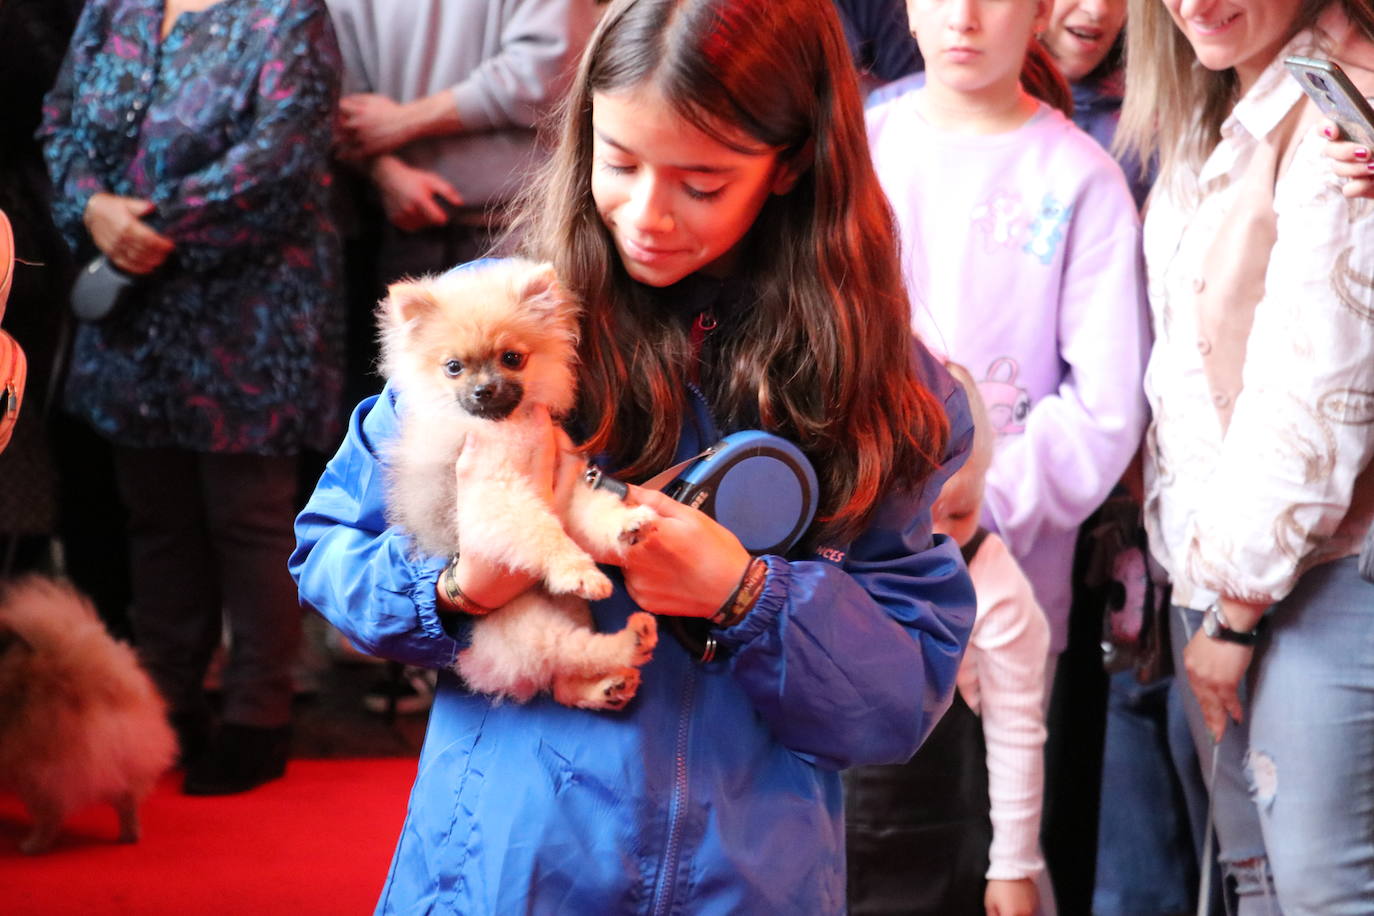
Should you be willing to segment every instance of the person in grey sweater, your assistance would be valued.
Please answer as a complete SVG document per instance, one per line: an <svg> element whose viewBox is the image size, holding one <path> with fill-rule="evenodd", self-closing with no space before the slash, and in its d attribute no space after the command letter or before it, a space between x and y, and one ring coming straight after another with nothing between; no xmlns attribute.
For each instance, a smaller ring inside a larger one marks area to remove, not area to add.
<svg viewBox="0 0 1374 916"><path fill-rule="evenodd" d="M501 230L500 212L541 157L535 127L562 96L577 60L601 12L595 0L328 0L343 54L345 95L340 104L340 155L363 170L377 190L389 225L383 233L380 267L382 283L404 275L442 270L485 253Z"/></svg>

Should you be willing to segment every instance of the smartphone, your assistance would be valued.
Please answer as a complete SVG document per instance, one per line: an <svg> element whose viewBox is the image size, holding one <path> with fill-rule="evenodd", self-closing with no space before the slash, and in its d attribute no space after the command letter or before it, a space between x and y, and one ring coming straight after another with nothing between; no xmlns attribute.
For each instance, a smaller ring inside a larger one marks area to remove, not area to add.
<svg viewBox="0 0 1374 916"><path fill-rule="evenodd" d="M1344 139L1360 143L1374 150L1374 110L1337 63L1328 60L1290 55L1283 63L1324 115L1339 125Z"/></svg>

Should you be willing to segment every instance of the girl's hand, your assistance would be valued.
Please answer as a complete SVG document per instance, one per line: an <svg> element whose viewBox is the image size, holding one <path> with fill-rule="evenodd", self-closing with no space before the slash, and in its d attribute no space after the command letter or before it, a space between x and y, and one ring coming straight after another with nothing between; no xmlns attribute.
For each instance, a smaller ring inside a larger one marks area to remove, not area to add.
<svg viewBox="0 0 1374 916"><path fill-rule="evenodd" d="M543 432L537 445L523 455L523 463L518 470L534 482L541 497L554 511L565 502L574 486L578 486L585 465L565 431L553 422L545 406L535 406L533 415L536 425L542 424ZM456 572L458 588L472 601L488 608L499 608L524 592L537 581L537 577L493 563L471 552L460 554ZM478 438L469 437L455 465L455 476L461 491L482 459L483 444Z"/></svg>
<svg viewBox="0 0 1374 916"><path fill-rule="evenodd" d="M1038 894L1033 880L1026 878L1012 880L994 879L988 880L985 895L985 905L987 916L1033 916L1038 906Z"/></svg>
<svg viewBox="0 0 1374 916"><path fill-rule="evenodd" d="M175 248L174 243L145 224L141 218L153 212L154 204L146 199L119 196L105 192L98 192L89 199L83 217L85 225L95 245L117 268L131 274L142 275L150 273L161 265Z"/></svg>
<svg viewBox="0 0 1374 916"><path fill-rule="evenodd" d="M1238 693L1239 685L1247 670L1254 652L1252 647L1211 639L1199 627L1184 650L1184 660L1190 684L1199 703L1205 723L1215 741L1220 741L1225 729L1228 717L1239 723L1243 720L1244 711Z"/></svg>
<svg viewBox="0 0 1374 916"><path fill-rule="evenodd" d="M659 513L661 519L647 536L627 550L623 564L624 578L630 597L646 611L673 616L706 618L715 614L734 592L751 560L749 554L733 533L698 510L677 502L657 491L631 486L629 499L635 503L648 505Z"/></svg>
<svg viewBox="0 0 1374 916"><path fill-rule="evenodd" d="M1190 683L1201 708L1205 723L1216 741L1220 741L1229 717L1238 723L1243 721L1243 708L1239 698L1239 686L1254 655L1253 647L1211 639L1200 627L1184 650L1184 660ZM1229 627L1240 632L1253 631L1258 627L1269 605L1260 603L1250 603L1224 597L1219 600L1221 614Z"/></svg>
<svg viewBox="0 0 1374 916"><path fill-rule="evenodd" d="M1333 160L1332 170L1336 175L1348 179L1343 186L1342 193L1349 198L1374 198L1374 151L1362 144L1338 139L1341 135L1339 126L1328 120L1319 127L1320 133L1330 141L1326 145L1325 154Z"/></svg>

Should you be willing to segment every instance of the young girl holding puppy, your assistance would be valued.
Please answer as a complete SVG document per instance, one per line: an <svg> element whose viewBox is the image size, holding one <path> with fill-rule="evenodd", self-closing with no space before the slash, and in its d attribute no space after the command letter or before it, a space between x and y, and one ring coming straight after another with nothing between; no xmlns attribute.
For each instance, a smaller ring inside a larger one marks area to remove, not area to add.
<svg viewBox="0 0 1374 916"><path fill-rule="evenodd" d="M760 426L797 442L816 466L822 489L819 519L792 555L751 558L734 535L702 513L635 486L629 495L662 516L653 531L626 552L612 598L592 604L597 630L618 631L635 610L711 621L725 659L701 664L671 638L660 641L635 699L620 713L586 713L538 696L527 704L500 703L468 691L451 671L471 611L498 607L529 586L528 577L483 564L474 555L416 557L407 536L386 525L380 449L392 438L406 406L391 389L359 406L347 438L297 523L299 545L290 563L304 597L368 652L440 670L439 685L408 816L378 911L432 909L452 912L841 913L845 904L839 768L909 759L947 703L973 613L973 593L952 541L931 534L930 505L943 480L961 464L972 433L964 396L911 335L889 213L869 162L855 77L830 0L620 0L607 11L584 57L570 97L558 151L529 208L528 254L552 261L562 282L585 304L576 426L586 451L623 479L640 480L713 444L724 431ZM552 503L579 481L554 472L561 436L551 423L546 447L528 459Z"/></svg>

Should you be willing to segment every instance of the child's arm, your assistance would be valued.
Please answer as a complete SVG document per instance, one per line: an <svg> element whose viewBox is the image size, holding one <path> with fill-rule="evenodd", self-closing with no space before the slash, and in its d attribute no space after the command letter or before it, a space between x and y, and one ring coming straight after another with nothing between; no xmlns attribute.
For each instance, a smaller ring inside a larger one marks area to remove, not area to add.
<svg viewBox="0 0 1374 916"><path fill-rule="evenodd" d="M984 523L1001 535L1015 556L1025 557L1044 532L1073 530L1095 510L1120 478L1137 447L1147 419L1142 380L1149 341L1138 223L1134 203L1117 167L1104 156L1101 169L1088 178L1075 201L1067 233L1057 326L1043 329L1048 339L1055 341L1065 370L1056 391L1033 405L1021 435L1003 437L987 477Z"/></svg>
<svg viewBox="0 0 1374 916"><path fill-rule="evenodd" d="M1001 540L989 535L969 566L979 599L978 617L964 664L975 674L986 747L993 838L989 854L988 880L1014 881L1034 877L1044 866L1038 849L1043 785L1043 748L1045 737L1043 707L1046 661L1050 639L1048 622L1033 595L1031 586Z"/></svg>
<svg viewBox="0 0 1374 916"><path fill-rule="evenodd" d="M360 650L377 656L431 668L450 668L457 654L458 644L445 633L435 608L437 578L448 559L441 557L418 559L411 556L411 539L385 522L385 478L374 449L398 433L393 395L389 387L380 396L363 402L354 412L346 439L326 469L313 495L296 521L297 545L289 564L303 603L315 608L350 639Z"/></svg>

